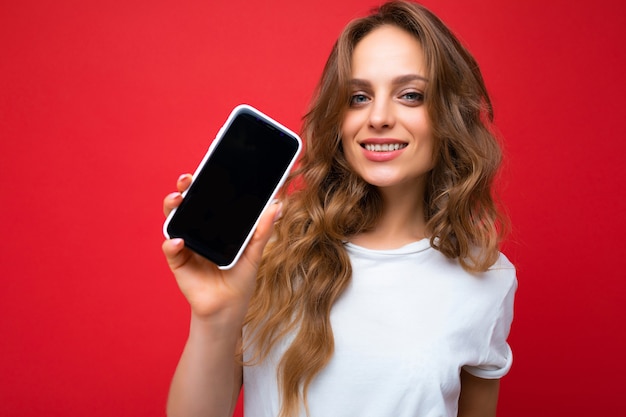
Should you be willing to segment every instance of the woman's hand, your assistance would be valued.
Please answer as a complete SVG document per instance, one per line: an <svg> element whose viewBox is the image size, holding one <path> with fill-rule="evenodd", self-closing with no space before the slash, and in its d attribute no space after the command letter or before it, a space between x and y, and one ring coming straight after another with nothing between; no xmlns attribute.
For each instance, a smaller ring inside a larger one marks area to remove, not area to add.
<svg viewBox="0 0 626 417"><path fill-rule="evenodd" d="M162 248L169 266L176 278L179 287L191 306L192 314L201 319L221 317L242 322L246 312L248 303L254 291L257 270L260 263L264 248L272 234L274 220L280 215L280 204L274 204L263 214L256 230L246 249L234 267L228 270L221 270L214 264L196 253L185 247L182 239L169 239L163 243ZM166 196L163 203L164 214L167 215L182 202L182 194L191 184L192 177L189 173L180 176L177 182L177 191Z"/></svg>

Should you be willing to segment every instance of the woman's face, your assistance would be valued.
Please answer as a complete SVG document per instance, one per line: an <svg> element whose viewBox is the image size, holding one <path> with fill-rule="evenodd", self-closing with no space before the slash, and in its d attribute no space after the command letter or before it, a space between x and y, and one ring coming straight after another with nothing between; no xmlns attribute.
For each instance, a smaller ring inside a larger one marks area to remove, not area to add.
<svg viewBox="0 0 626 417"><path fill-rule="evenodd" d="M386 25L369 32L355 47L352 58L351 96L350 105L342 124L342 146L348 163L365 181L380 188L393 187L409 190L419 190L424 183L426 175L433 167L433 140L429 119L424 102L424 92L428 82L426 78L427 70L420 42L412 35L396 26Z"/></svg>

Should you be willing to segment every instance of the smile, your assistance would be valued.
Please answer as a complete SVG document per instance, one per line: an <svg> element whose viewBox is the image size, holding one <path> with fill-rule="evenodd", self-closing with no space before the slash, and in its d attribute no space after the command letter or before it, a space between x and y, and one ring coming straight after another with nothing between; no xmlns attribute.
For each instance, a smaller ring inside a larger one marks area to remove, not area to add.
<svg viewBox="0 0 626 417"><path fill-rule="evenodd" d="M394 144L365 144L361 145L368 151L373 152L387 152L396 151L405 148L408 144L392 143Z"/></svg>
<svg viewBox="0 0 626 417"><path fill-rule="evenodd" d="M400 157L408 146L408 143L405 143L398 140L390 139L369 139L360 144L360 145L363 150L362 154L367 160L378 163L388 162Z"/></svg>

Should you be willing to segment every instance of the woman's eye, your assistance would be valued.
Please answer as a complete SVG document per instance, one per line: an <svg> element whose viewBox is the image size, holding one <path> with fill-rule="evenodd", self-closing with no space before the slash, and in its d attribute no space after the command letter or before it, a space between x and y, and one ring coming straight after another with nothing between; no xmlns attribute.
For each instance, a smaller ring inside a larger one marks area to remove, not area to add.
<svg viewBox="0 0 626 417"><path fill-rule="evenodd" d="M424 100L424 96L422 93L416 92L407 92L400 97L403 99L412 102L423 102Z"/></svg>
<svg viewBox="0 0 626 417"><path fill-rule="evenodd" d="M350 105L354 106L355 105L363 104L368 102L368 100L369 100L367 96L362 94L354 94L353 96L352 94L350 101Z"/></svg>

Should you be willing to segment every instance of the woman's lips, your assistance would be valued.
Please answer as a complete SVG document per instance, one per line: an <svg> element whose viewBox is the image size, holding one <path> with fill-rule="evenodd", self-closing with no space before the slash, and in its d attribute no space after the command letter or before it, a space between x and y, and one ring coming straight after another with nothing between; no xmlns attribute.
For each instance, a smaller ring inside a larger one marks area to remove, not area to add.
<svg viewBox="0 0 626 417"><path fill-rule="evenodd" d="M406 144L394 143L392 144L366 144L362 145L366 150L376 152L383 152L396 151L403 148L407 146Z"/></svg>
<svg viewBox="0 0 626 417"><path fill-rule="evenodd" d="M392 160L399 156L408 145L407 143L393 139L369 139L361 142L360 145L363 150L363 154L366 159L375 162L384 162Z"/></svg>

